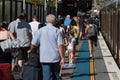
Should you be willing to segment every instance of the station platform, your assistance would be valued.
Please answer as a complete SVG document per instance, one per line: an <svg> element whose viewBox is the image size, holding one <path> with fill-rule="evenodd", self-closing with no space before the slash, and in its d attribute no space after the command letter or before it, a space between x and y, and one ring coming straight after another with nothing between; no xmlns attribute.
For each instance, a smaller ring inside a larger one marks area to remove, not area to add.
<svg viewBox="0 0 120 80"><path fill-rule="evenodd" d="M120 80L120 70L117 65L111 54L111 53L105 42L103 37L101 33L98 37L97 47L94 46L94 49L93 58L90 58L90 55L88 46L88 42L87 38L84 39L79 41L79 43L76 47L76 52L75 54L76 60L74 64L74 67L64 67L61 72L61 77L62 79L60 80ZM19 73L17 72L14 73L15 80L19 80ZM68 64L68 55L65 55L65 64Z"/></svg>
<svg viewBox="0 0 120 80"><path fill-rule="evenodd" d="M77 59L75 63L75 67L71 68L63 68L62 73L62 80L120 80L120 70L117 65L111 54L111 53L108 47L107 46L106 42L105 42L103 37L101 33L100 34L98 37L97 47L94 46L94 51L93 56L94 54L93 58L90 58L88 46L88 42L87 39L82 39L84 40L79 41L79 45L77 45L76 50L76 57ZM65 64L68 64L67 59L67 57L65 57L66 61Z"/></svg>

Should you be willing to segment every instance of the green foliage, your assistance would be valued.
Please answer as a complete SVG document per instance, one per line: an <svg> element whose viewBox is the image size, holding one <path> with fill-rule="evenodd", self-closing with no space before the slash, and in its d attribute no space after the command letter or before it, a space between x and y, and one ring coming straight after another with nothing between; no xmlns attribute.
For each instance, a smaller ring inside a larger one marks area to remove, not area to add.
<svg viewBox="0 0 120 80"><path fill-rule="evenodd" d="M44 0L26 0L26 2L38 5L44 5ZM55 1L57 0L48 0L47 4L48 4L49 7L55 7Z"/></svg>
<svg viewBox="0 0 120 80"><path fill-rule="evenodd" d="M49 0L48 2L48 6L51 7L55 7L55 0L50 0L52 1Z"/></svg>
<svg viewBox="0 0 120 80"><path fill-rule="evenodd" d="M26 2L38 5L44 5L44 0L26 0Z"/></svg>

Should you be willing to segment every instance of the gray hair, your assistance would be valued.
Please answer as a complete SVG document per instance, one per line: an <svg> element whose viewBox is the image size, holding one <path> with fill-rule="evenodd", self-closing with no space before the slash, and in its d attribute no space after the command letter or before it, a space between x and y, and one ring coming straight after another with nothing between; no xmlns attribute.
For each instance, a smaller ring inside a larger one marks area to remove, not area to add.
<svg viewBox="0 0 120 80"><path fill-rule="evenodd" d="M48 14L50 15L47 15L46 20L47 23L51 23L55 21L56 17L52 14Z"/></svg>

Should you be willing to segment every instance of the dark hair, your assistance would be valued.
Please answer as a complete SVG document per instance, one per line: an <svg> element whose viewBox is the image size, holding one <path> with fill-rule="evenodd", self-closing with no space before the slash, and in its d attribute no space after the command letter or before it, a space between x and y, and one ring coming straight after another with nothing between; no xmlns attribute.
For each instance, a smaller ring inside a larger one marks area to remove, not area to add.
<svg viewBox="0 0 120 80"><path fill-rule="evenodd" d="M22 13L18 15L18 18L21 19L25 19L26 17L25 18L25 13Z"/></svg>
<svg viewBox="0 0 120 80"><path fill-rule="evenodd" d="M76 21L73 19L72 19L70 23L71 26L77 25Z"/></svg>
<svg viewBox="0 0 120 80"><path fill-rule="evenodd" d="M89 19L88 22L90 24L94 24L94 20L93 19Z"/></svg>
<svg viewBox="0 0 120 80"><path fill-rule="evenodd" d="M75 32L71 31L70 30L69 35L72 35L74 38L74 33Z"/></svg>
<svg viewBox="0 0 120 80"><path fill-rule="evenodd" d="M38 16L36 15L35 14L32 18L38 19Z"/></svg>
<svg viewBox="0 0 120 80"><path fill-rule="evenodd" d="M0 23L0 29L3 28L7 29L8 25L6 21L4 21Z"/></svg>

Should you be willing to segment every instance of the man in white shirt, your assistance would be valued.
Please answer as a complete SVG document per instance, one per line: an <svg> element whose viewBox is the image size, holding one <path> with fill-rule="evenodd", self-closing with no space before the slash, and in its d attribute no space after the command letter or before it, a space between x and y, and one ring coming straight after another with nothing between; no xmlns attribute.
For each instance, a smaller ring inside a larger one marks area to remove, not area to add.
<svg viewBox="0 0 120 80"><path fill-rule="evenodd" d="M32 37L34 38L36 32L39 28L40 21L39 23L37 20L37 16L35 16L32 18L32 22L29 23L32 31Z"/></svg>

